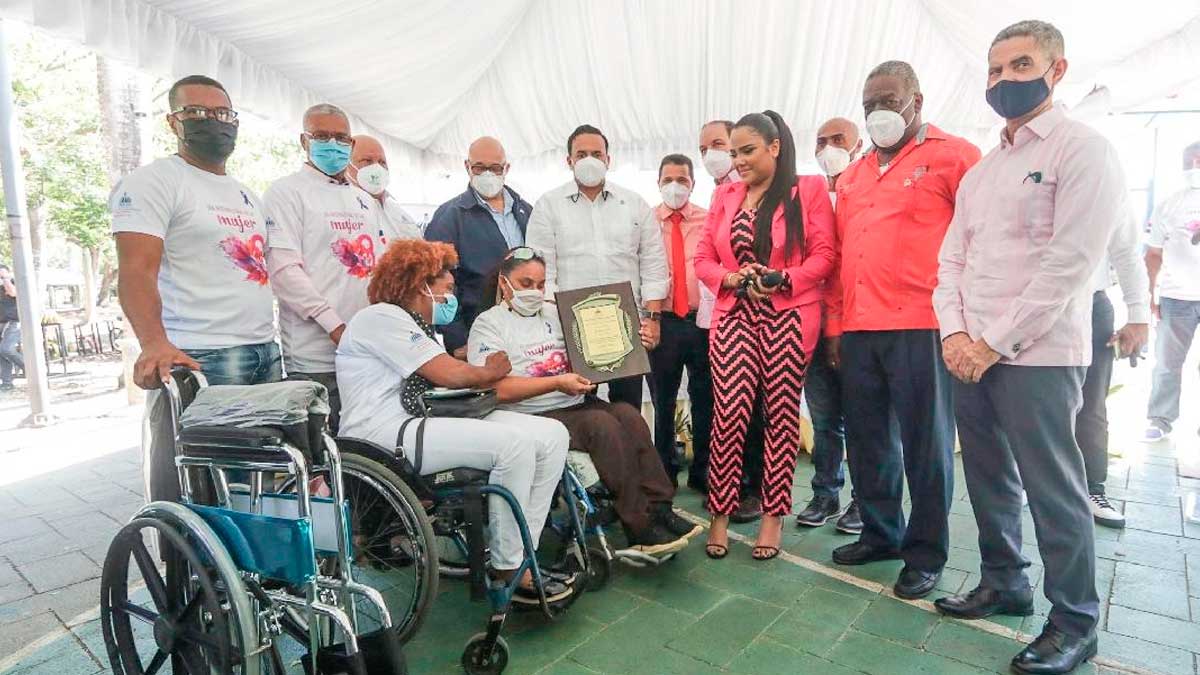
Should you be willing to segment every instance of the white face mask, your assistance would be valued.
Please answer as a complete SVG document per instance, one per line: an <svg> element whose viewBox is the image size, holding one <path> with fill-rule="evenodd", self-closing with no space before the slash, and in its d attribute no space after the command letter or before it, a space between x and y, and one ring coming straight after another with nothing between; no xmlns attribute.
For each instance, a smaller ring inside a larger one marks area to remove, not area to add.
<svg viewBox="0 0 1200 675"><path fill-rule="evenodd" d="M902 114L906 110L915 102L915 95L899 112L883 109L875 110L868 115L866 121L867 130L875 146L884 149L894 147L903 136L911 121L906 122Z"/></svg>
<svg viewBox="0 0 1200 675"><path fill-rule="evenodd" d="M544 303L544 293L538 289L517 290L506 277L500 277L509 287L512 293L512 296L509 301L510 307L519 315L527 317L531 317L540 313Z"/></svg>
<svg viewBox="0 0 1200 675"><path fill-rule="evenodd" d="M500 193L504 185L504 176L495 174L490 171L486 171L478 175L472 175L470 182L471 186L485 199L491 199Z"/></svg>
<svg viewBox="0 0 1200 675"><path fill-rule="evenodd" d="M604 162L597 158L588 156L582 159L576 160L573 166L573 172L576 180L580 185L590 188L599 186L603 183L608 169Z"/></svg>
<svg viewBox="0 0 1200 675"><path fill-rule="evenodd" d="M377 196L383 192L387 187L389 183L389 174L388 169L377 163L364 166L358 169L356 175L356 181L361 188L372 195Z"/></svg>
<svg viewBox="0 0 1200 675"><path fill-rule="evenodd" d="M709 150L704 153L703 159L703 163L707 171L714 179L719 180L729 174L732 169L732 158L728 152L723 150Z"/></svg>
<svg viewBox="0 0 1200 675"><path fill-rule="evenodd" d="M660 187L660 192L664 203L671 209L680 209L686 204L691 193L692 189L678 182L673 181Z"/></svg>
<svg viewBox="0 0 1200 675"><path fill-rule="evenodd" d="M1192 168L1184 171L1185 180L1190 189L1200 189L1200 168Z"/></svg>
<svg viewBox="0 0 1200 675"><path fill-rule="evenodd" d="M816 158L823 172L828 176L836 176L845 171L851 162L850 153L842 148L831 145L827 145L822 151L817 154Z"/></svg>

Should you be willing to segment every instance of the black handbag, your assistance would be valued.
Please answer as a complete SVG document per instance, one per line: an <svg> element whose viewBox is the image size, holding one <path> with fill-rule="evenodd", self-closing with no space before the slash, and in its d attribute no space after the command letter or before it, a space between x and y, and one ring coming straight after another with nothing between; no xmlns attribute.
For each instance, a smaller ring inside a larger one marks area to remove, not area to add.
<svg viewBox="0 0 1200 675"><path fill-rule="evenodd" d="M425 423L432 418L468 418L479 419L485 417L497 408L498 401L495 389L444 391L429 388L422 393L411 398L402 397L405 408L412 416L402 423L397 436L396 448L404 448L404 434L411 423L417 422L416 439L410 459L417 474L422 475L422 469Z"/></svg>

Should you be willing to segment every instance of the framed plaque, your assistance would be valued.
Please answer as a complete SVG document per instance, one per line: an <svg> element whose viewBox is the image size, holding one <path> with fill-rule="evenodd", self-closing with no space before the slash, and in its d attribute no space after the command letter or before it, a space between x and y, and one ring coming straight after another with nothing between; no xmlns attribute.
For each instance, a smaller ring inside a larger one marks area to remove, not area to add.
<svg viewBox="0 0 1200 675"><path fill-rule="evenodd" d="M643 375L650 372L649 357L639 338L640 316L629 281L555 293L555 299L564 334L568 357L573 371L594 383L602 383L623 378Z"/></svg>

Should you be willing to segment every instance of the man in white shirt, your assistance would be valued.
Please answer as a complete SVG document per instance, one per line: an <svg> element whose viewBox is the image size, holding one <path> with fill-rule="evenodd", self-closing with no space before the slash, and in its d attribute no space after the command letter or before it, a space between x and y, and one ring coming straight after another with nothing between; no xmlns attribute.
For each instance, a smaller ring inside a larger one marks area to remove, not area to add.
<svg viewBox="0 0 1200 675"><path fill-rule="evenodd" d="M1106 257L1093 275L1092 341L1093 345L1092 362L1088 368L1082 388L1083 404L1076 418L1076 439L1083 454L1090 504L1094 521L1105 527L1124 528L1125 516L1108 501L1105 492L1108 464L1108 425L1106 405L1115 360L1112 346L1117 345L1121 354L1139 354L1148 337L1150 312L1150 295L1148 278L1139 258L1138 230L1135 219L1131 216L1113 234ZM1116 273L1127 308L1127 323L1118 331L1114 331L1114 309L1106 291L1111 285L1110 266Z"/></svg>
<svg viewBox="0 0 1200 675"><path fill-rule="evenodd" d="M377 139L368 135L355 135L347 174L351 181L360 188L373 196L380 205L381 221L385 222L398 237L416 239L421 237L415 222L387 190L390 182L390 175L386 154L382 145ZM380 235L386 245L387 240L381 229Z"/></svg>
<svg viewBox="0 0 1200 675"><path fill-rule="evenodd" d="M167 123L177 140L177 154L156 160L124 177L113 190L109 204L119 264L119 294L121 306L142 348L132 374L136 385L153 391L169 378L173 365L201 371L210 384L251 385L281 379L280 353L276 343L272 297L264 255L268 230L258 196L226 172L226 160L235 148L238 126L237 115L223 86L213 79L195 74L177 81L169 90ZM147 499L178 499L179 489L172 447L154 442L172 437L164 398L152 391L147 400L142 432Z"/></svg>
<svg viewBox="0 0 1200 675"><path fill-rule="evenodd" d="M1149 425L1143 438L1149 442L1161 440L1170 434L1174 422L1178 419L1182 372L1196 329L1200 322L1200 141L1187 147L1183 155L1183 166L1187 182L1185 189L1173 194L1157 207L1152 218L1147 252L1145 258L1153 294L1152 309L1159 320L1157 331L1156 360L1148 409Z"/></svg>
<svg viewBox="0 0 1200 675"><path fill-rule="evenodd" d="M648 204L635 192L607 182L605 178L610 162L607 139L598 128L582 124L568 137L568 163L575 175L572 181L548 192L539 199L529 220L526 242L546 260L546 289L548 298L558 290L571 290L609 283L631 282L636 302L644 309L643 330L653 347L658 344L662 302L666 296L669 279L666 257L659 227ZM614 402L626 402L641 410L642 377L632 377L609 382L609 399Z"/></svg>
<svg viewBox="0 0 1200 675"><path fill-rule="evenodd" d="M237 135L237 114L221 84L205 76L190 76L177 81L170 90L167 123L177 138L177 153L135 170L120 181L109 199L119 263L119 294L122 307L140 343L142 349L134 368L134 382L143 388L155 389L168 377L171 366L182 365L201 371L211 384L256 384L281 378L279 351L275 341L272 299L264 253L268 232L257 194L225 172L226 159L233 151Z"/></svg>
<svg viewBox="0 0 1200 675"><path fill-rule="evenodd" d="M382 239L397 236L380 216L379 202L349 181L346 174L354 141L346 114L334 105L318 104L305 112L300 142L308 159L300 170L273 183L263 196L270 237L266 258L274 282L273 288L279 301L280 332L285 367L289 378L317 381L329 390L331 408L330 425L336 431L341 409L334 364L335 349L350 318L367 304L367 286L377 258L385 251Z"/></svg>

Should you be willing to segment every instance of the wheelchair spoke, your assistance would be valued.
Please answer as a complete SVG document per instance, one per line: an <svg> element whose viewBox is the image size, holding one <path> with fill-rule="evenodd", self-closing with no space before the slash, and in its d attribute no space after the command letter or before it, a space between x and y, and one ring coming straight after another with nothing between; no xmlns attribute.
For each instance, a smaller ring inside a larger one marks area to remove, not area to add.
<svg viewBox="0 0 1200 675"><path fill-rule="evenodd" d="M160 650L158 650L153 658L145 669L145 675L155 675L161 667L167 661L168 654Z"/></svg>
<svg viewBox="0 0 1200 675"><path fill-rule="evenodd" d="M185 606L176 613L174 618L176 623L184 620L191 611L199 606L202 596L200 593L196 593L188 602Z"/></svg>
<svg viewBox="0 0 1200 675"><path fill-rule="evenodd" d="M114 609L123 612L153 626L160 616L145 608L126 600L124 603Z"/></svg>
<svg viewBox="0 0 1200 675"><path fill-rule="evenodd" d="M167 592L164 581L143 541L139 539L132 543L131 549L147 588L159 613L166 614L170 607Z"/></svg>

